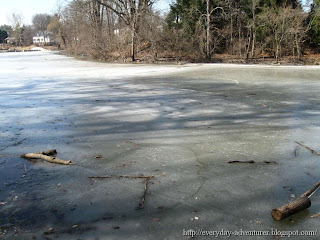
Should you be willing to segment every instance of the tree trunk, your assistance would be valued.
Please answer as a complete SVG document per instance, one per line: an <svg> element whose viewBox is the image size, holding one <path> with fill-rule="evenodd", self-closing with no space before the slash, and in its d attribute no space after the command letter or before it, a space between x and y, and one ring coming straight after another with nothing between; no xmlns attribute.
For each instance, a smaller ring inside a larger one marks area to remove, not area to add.
<svg viewBox="0 0 320 240"><path fill-rule="evenodd" d="M230 0L229 1L230 17L230 44L231 52L232 56L234 54L233 43L233 13L232 4Z"/></svg>
<svg viewBox="0 0 320 240"><path fill-rule="evenodd" d="M279 61L280 49L280 47L277 41L276 46L276 63L280 62Z"/></svg>
<svg viewBox="0 0 320 240"><path fill-rule="evenodd" d="M230 21L231 26L230 35L230 40L231 52L232 56L234 54L233 45L233 17L231 13L231 21L230 19L231 23Z"/></svg>
<svg viewBox="0 0 320 240"><path fill-rule="evenodd" d="M242 46L241 31L241 20L239 20L239 30L238 28L239 33L238 31L239 37L239 55L241 59L242 57Z"/></svg>
<svg viewBox="0 0 320 240"><path fill-rule="evenodd" d="M248 42L246 48L246 60L248 60L250 51L250 47L252 42L252 29L249 30L251 31L247 34L248 36Z"/></svg>
<svg viewBox="0 0 320 240"><path fill-rule="evenodd" d="M253 30L252 41L251 55L251 59L255 58L254 57L255 43L256 34L255 29Z"/></svg>
<svg viewBox="0 0 320 240"><path fill-rule="evenodd" d="M210 1L208 0L206 0L206 19L207 17L206 21L207 25L206 26L206 54L207 60L210 60L211 58L211 46L210 46L211 44L210 39L211 41L210 37L211 39L210 32Z"/></svg>
<svg viewBox="0 0 320 240"><path fill-rule="evenodd" d="M256 4L256 0L252 0L252 13L253 17L252 30L252 38L251 53L251 57L253 60L254 56L255 45L256 31L256 18L255 14Z"/></svg>
<svg viewBox="0 0 320 240"><path fill-rule="evenodd" d="M65 50L67 48L66 41L65 37L60 33L60 37L61 37Z"/></svg>
<svg viewBox="0 0 320 240"><path fill-rule="evenodd" d="M131 59L133 63L136 59L135 58L135 24L134 22L131 30Z"/></svg>
<svg viewBox="0 0 320 240"><path fill-rule="evenodd" d="M301 60L301 50L299 40L297 35L296 33L295 37L297 52L297 54L298 60Z"/></svg>

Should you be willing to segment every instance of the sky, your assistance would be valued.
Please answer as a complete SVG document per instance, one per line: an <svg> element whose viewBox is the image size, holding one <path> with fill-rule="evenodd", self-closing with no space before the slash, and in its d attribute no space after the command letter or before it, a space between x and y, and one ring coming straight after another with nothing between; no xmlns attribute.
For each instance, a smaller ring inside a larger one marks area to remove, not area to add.
<svg viewBox="0 0 320 240"><path fill-rule="evenodd" d="M64 4L70 0L0 0L0 25L6 24L10 25L10 22L8 18L12 12L18 13L22 13L24 20L24 24L32 24L32 15L40 13L45 13L52 14L56 10L59 3ZM165 12L169 10L169 5L172 0L158 0L155 6L160 12Z"/></svg>
<svg viewBox="0 0 320 240"><path fill-rule="evenodd" d="M6 24L10 24L8 17L13 12L17 13L21 13L24 17L24 24L31 24L33 15L39 13L46 13L50 14L54 13L55 9L57 9L58 3L63 4L70 0L0 0L0 25ZM169 4L175 0L157 0L155 6L155 8L163 13L169 11ZM307 1L305 0L302 2Z"/></svg>
<svg viewBox="0 0 320 240"><path fill-rule="evenodd" d="M47 13L52 14L57 7L57 2L59 1L63 2L64 0L30 0L0 0L0 25L7 24L9 24L8 16L13 12L17 13L21 13L24 17L24 23L27 24L31 24L32 18L33 15L39 13Z"/></svg>

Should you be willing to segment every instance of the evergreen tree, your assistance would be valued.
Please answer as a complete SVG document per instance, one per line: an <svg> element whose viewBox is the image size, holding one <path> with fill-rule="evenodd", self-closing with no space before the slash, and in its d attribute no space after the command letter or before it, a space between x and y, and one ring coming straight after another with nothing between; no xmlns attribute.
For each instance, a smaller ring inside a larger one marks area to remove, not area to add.
<svg viewBox="0 0 320 240"><path fill-rule="evenodd" d="M0 29L0 43L4 43L5 39L9 36L8 35L7 31Z"/></svg>
<svg viewBox="0 0 320 240"><path fill-rule="evenodd" d="M314 0L312 6L311 4L311 8L308 19L308 23L310 27L309 34L311 45L311 47L316 48L320 48L320 0Z"/></svg>

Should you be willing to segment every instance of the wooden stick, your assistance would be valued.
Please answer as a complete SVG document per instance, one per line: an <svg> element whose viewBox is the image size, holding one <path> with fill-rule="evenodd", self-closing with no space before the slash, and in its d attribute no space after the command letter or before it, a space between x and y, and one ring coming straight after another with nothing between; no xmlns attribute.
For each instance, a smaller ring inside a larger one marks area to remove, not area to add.
<svg viewBox="0 0 320 240"><path fill-rule="evenodd" d="M30 159L42 159L52 163L62 164L67 165L71 165L74 164L70 161L63 160L56 157L53 157L49 156L39 153L28 153L20 156L21 158Z"/></svg>
<svg viewBox="0 0 320 240"><path fill-rule="evenodd" d="M308 208L311 206L311 201L308 197L317 190L320 186L320 181L313 186L313 187L303 194L302 193L301 197L281 207L272 210L272 215L273 219L278 221L295 214Z"/></svg>
<svg viewBox="0 0 320 240"><path fill-rule="evenodd" d="M273 163L276 164L278 163L275 161L262 161L267 164Z"/></svg>
<svg viewBox="0 0 320 240"><path fill-rule="evenodd" d="M133 176L123 175L115 176L109 175L111 176L90 176L87 178L94 179L99 179L114 178L124 178L139 179L150 179L154 177L155 176Z"/></svg>
<svg viewBox="0 0 320 240"><path fill-rule="evenodd" d="M122 178L139 179L146 179L144 183L145 183L144 192L143 196L141 197L139 202L136 208L136 210L145 208L144 207L145 201L148 188L148 181L154 177L155 176L133 176L126 175L122 175L118 176L91 176L87 178L94 179L98 179L115 178Z"/></svg>
<svg viewBox="0 0 320 240"><path fill-rule="evenodd" d="M301 197L308 197L320 187L320 181L318 181L314 186L303 194L302 193Z"/></svg>
<svg viewBox="0 0 320 240"><path fill-rule="evenodd" d="M150 179L151 178L147 178L145 182L145 188L143 196L141 197L139 202L136 208L136 210L143 209L144 207L144 205L146 197L147 192L148 182Z"/></svg>
<svg viewBox="0 0 320 240"><path fill-rule="evenodd" d="M255 161L251 160L247 161L233 160L235 161L230 161L227 163L255 163Z"/></svg>
<svg viewBox="0 0 320 240"><path fill-rule="evenodd" d="M320 153L319 153L312 149L296 141L294 142L301 146L309 150L310 151L312 151L310 152L316 155L320 155Z"/></svg>
<svg viewBox="0 0 320 240"><path fill-rule="evenodd" d="M233 160L235 161L230 161L227 163L251 163L249 164L255 163L259 163L252 160L244 161L237 160ZM272 163L278 163L274 161L262 161L264 162L260 162L263 163L269 164Z"/></svg>

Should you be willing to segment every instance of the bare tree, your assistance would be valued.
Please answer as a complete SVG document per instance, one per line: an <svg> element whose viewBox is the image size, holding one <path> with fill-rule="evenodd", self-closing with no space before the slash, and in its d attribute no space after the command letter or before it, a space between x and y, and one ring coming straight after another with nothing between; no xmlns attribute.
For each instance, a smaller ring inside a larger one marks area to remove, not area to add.
<svg viewBox="0 0 320 240"><path fill-rule="evenodd" d="M61 41L65 49L67 48L65 35L64 32L64 28L62 23L61 22L61 12L57 12L51 19L50 23L48 24L47 29L52 32L56 35L56 39L60 39L58 40ZM59 45L60 47L60 42Z"/></svg>
<svg viewBox="0 0 320 240"><path fill-rule="evenodd" d="M32 22L34 27L36 31L40 31L42 34L44 36L48 26L51 20L51 16L48 14L35 14L32 18Z"/></svg>
<svg viewBox="0 0 320 240"><path fill-rule="evenodd" d="M216 45L220 40L221 29L218 28L212 24L212 17L213 13L217 19L223 12L224 14L224 8L221 6L217 6L213 8L212 7L213 4L209 1L211 0L206 0L205 5L205 13L203 13L198 9L196 10L200 13L200 17L198 23L198 32L197 36L200 42L198 45L203 46L203 50L202 50L205 56L206 60L210 61L215 48L214 45ZM214 36L212 36L213 34L214 32ZM203 31L203 33L200 32Z"/></svg>
<svg viewBox="0 0 320 240"><path fill-rule="evenodd" d="M132 61L135 61L136 41L138 31L141 24L141 20L142 20L144 15L150 10L155 0L93 0L104 6L108 9L112 10L130 29L131 33L131 57Z"/></svg>
<svg viewBox="0 0 320 240"><path fill-rule="evenodd" d="M18 13L12 12L11 15L9 15L8 19L11 24L13 31L13 35L16 40L16 44L19 46L21 46L22 42L22 29L24 18L22 14L23 13Z"/></svg>
<svg viewBox="0 0 320 240"><path fill-rule="evenodd" d="M257 8L259 4L260 0L250 0L251 19L248 21L247 30L248 28L247 36L246 55L246 59L250 58L249 57L250 54L252 59L254 58L256 43L257 24L257 18L256 14Z"/></svg>
<svg viewBox="0 0 320 240"><path fill-rule="evenodd" d="M138 36L138 46L137 50L141 52L145 52L149 57L150 61L154 61L157 59L158 55L158 51L163 48L164 43L162 42L164 33L163 32L163 22L160 16L160 12L156 13L149 12L144 16L144 20L141 23L141 24Z"/></svg>
<svg viewBox="0 0 320 240"><path fill-rule="evenodd" d="M103 59L107 57L103 55L106 51L105 40L103 36L103 28L104 20L105 8L102 4L97 1L93 0L89 0L91 1L88 1L88 7L87 11L89 20L91 24L91 29L93 37L93 44L94 49L98 54L103 56ZM95 56L98 57L100 56Z"/></svg>
<svg viewBox="0 0 320 240"><path fill-rule="evenodd" d="M255 47L256 35L257 28L256 25L257 24L256 21L256 9L260 1L261 0L252 0L251 5L252 3L251 7L252 17L252 35L251 52L251 58L255 57L254 56Z"/></svg>
<svg viewBox="0 0 320 240"><path fill-rule="evenodd" d="M303 24L304 18L303 11L300 9L294 9L291 7L283 7L276 10L271 8L260 16L260 21L264 22L264 28L266 39L264 40L272 46L272 50L277 63L279 62L282 56L288 54L288 55L292 53L294 56L296 52L298 58L302 57L301 56L301 44L306 33L305 32Z"/></svg>
<svg viewBox="0 0 320 240"><path fill-rule="evenodd" d="M24 45L29 46L33 43L34 30L32 26L30 25L24 25L22 28L22 41Z"/></svg>

